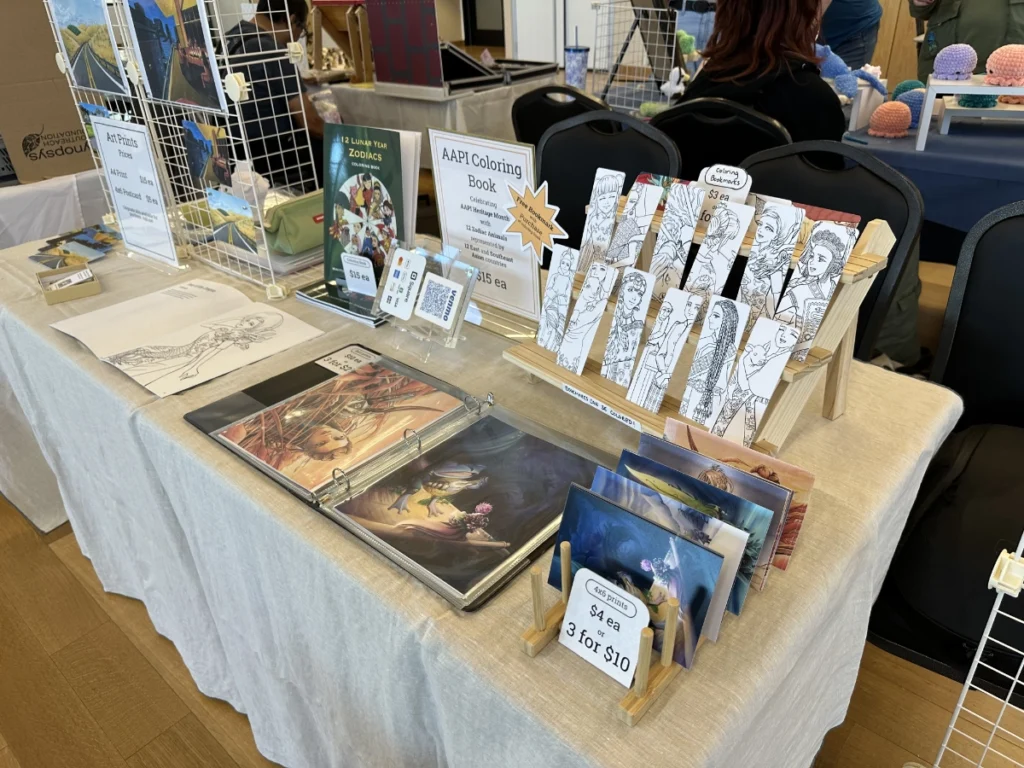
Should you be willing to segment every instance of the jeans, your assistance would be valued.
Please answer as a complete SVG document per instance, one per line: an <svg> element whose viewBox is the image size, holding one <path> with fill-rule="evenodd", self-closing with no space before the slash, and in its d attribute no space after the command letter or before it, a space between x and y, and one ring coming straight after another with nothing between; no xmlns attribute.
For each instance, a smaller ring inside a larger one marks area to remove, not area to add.
<svg viewBox="0 0 1024 768"><path fill-rule="evenodd" d="M856 33L836 46L831 46L832 51L838 55L852 70L857 70L869 63L876 47L879 29L879 23Z"/></svg>
<svg viewBox="0 0 1024 768"><path fill-rule="evenodd" d="M677 12L676 29L685 31L695 38L695 47L698 52L703 50L707 44L713 29L715 15L713 11L701 13L690 10ZM686 68L692 73L695 72L700 63L699 61L685 64Z"/></svg>

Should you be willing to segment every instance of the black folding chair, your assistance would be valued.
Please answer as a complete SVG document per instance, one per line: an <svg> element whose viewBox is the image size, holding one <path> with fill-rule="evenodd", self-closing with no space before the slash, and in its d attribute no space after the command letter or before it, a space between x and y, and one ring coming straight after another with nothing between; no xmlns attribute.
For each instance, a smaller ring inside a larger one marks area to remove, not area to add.
<svg viewBox="0 0 1024 768"><path fill-rule="evenodd" d="M557 220L570 236L560 242L579 249L585 222L586 212L597 169L601 167L625 172L627 189L638 174L646 172L674 177L679 176L680 160L679 151L669 138L643 121L616 112L604 111L586 113L552 125L542 136L537 146L537 182L549 181L548 201L561 208Z"/></svg>
<svg viewBox="0 0 1024 768"><path fill-rule="evenodd" d="M861 230L872 219L883 219L888 223L897 239L886 268L877 278L861 306L858 322L855 357L862 360L870 359L901 280L904 276L923 222L923 200L915 185L901 174L866 151L842 143L827 141L806 141L766 150L747 157L740 165L751 175L753 191L861 216ZM914 266L915 274L906 277L917 281L915 258Z"/></svg>
<svg viewBox="0 0 1024 768"><path fill-rule="evenodd" d="M547 85L533 90L519 97L513 102L511 112L513 128L518 141L530 144L535 146L545 131L557 122L591 111L605 111L609 108L603 103L574 88L561 85Z"/></svg>
<svg viewBox="0 0 1024 768"><path fill-rule="evenodd" d="M751 108L726 99L709 97L685 101L653 117L649 123L665 133L678 147L682 160L681 174L683 179L696 180L702 168L717 163L735 165L756 152L793 143L789 133L778 121Z"/></svg>

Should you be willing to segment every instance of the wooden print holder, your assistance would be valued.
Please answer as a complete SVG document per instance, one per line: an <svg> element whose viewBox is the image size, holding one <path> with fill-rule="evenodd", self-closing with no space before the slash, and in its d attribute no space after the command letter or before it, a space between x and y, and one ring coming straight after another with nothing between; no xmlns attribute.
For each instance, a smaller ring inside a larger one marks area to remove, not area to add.
<svg viewBox="0 0 1024 768"><path fill-rule="evenodd" d="M657 663L651 664L654 634L650 626L641 630L640 650L632 688L619 703L617 714L628 726L634 727L683 668L672 659L678 620L679 600L672 597L668 602L669 607L660 657ZM544 608L542 572L538 566L531 567L533 625L522 634L523 650L530 658L536 657L559 634L571 591L572 582L570 545L567 541L560 544L562 590L560 599L545 612Z"/></svg>
<svg viewBox="0 0 1024 768"><path fill-rule="evenodd" d="M834 421L845 412L848 377L854 349L859 308L876 276L887 264L887 256L897 240L885 220L871 220L861 234L845 267L807 358L804 362L789 361L764 416L752 447L762 453L777 455L822 375L826 375L823 417ZM688 420L681 414L679 398L666 396L657 415L626 400L627 389L601 377L601 357L588 359L582 374L578 376L556 364L556 355L530 341L505 349L502 357L533 375L561 389L566 384L631 420L645 432L663 436L666 418L671 417L707 431L707 427ZM748 231L739 255L747 255L753 242L753 236ZM647 320L652 323L661 305L652 303ZM803 249L803 244L798 244L791 264L795 268ZM615 307L610 301L603 324L608 324ZM695 325L689 338L694 344L699 337L700 327ZM652 232L659 230L662 213L655 214ZM698 228L693 243L702 243L703 233ZM649 261L650 236L644 250ZM577 276L575 295L582 282L581 276Z"/></svg>

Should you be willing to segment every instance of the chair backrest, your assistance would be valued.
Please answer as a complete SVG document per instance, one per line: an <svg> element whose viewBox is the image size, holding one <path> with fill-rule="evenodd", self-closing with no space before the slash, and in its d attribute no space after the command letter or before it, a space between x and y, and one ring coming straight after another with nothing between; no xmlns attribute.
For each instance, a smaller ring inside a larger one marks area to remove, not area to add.
<svg viewBox="0 0 1024 768"><path fill-rule="evenodd" d="M901 174L869 153L846 144L828 141L806 141L763 151L746 158L740 165L751 175L753 191L819 207L855 214L861 217L860 230L872 219L886 220L896 237L896 244L888 257L888 265L879 275L862 303L858 321L855 355L858 359L869 360L914 245L918 238L923 221L923 200L915 185Z"/></svg>
<svg viewBox="0 0 1024 768"><path fill-rule="evenodd" d="M511 112L513 128L518 141L536 146L543 133L554 124L577 115L592 111L607 111L608 107L603 103L573 88L561 85L549 85L540 87L522 95L513 102ZM551 98L555 95L559 95L564 98Z"/></svg>
<svg viewBox="0 0 1024 768"><path fill-rule="evenodd" d="M1024 200L1000 208L982 218L969 232L964 242L954 276L931 376L933 380L951 388L964 398L965 410L959 426L966 427L975 424L1000 424L1024 427L1024 325L1018 304L1024 279L1024 260L1019 255L1024 236Z"/></svg>
<svg viewBox="0 0 1024 768"><path fill-rule="evenodd" d="M679 177L680 153L668 137L644 122L618 112L604 111L585 113L553 125L544 133L537 146L537 182L549 181L548 201L561 209L556 220L568 232L568 239L558 241L575 249L580 247L588 205L597 169L601 167L625 172L627 190L640 172Z"/></svg>
<svg viewBox="0 0 1024 768"><path fill-rule="evenodd" d="M718 163L736 165L752 154L767 149L793 143L790 135L780 122L753 109L726 99L708 97L685 101L653 117L649 123L669 136L679 149L682 159L681 178L696 180L702 168Z"/></svg>

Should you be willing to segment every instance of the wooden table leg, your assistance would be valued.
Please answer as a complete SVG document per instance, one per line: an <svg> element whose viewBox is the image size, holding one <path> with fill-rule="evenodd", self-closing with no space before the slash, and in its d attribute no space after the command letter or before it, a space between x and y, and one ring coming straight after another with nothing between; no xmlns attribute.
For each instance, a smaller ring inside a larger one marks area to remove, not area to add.
<svg viewBox="0 0 1024 768"><path fill-rule="evenodd" d="M827 367L823 414L825 418L832 420L839 418L845 411L848 379L856 338L857 324L856 317L843 337Z"/></svg>

